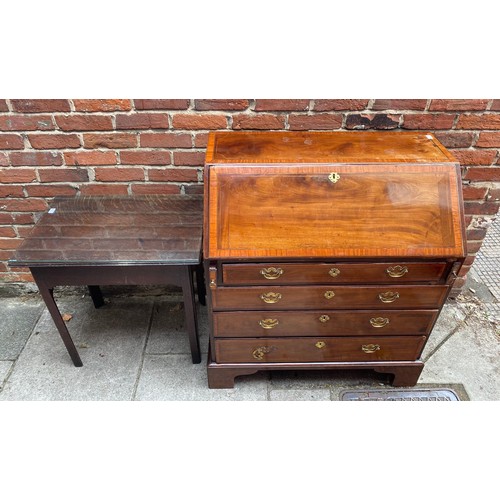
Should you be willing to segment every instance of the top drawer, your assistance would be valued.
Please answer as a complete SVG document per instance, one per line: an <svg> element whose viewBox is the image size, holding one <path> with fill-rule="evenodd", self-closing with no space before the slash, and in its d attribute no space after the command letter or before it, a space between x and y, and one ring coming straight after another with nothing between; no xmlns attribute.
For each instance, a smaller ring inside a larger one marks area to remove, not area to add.
<svg viewBox="0 0 500 500"><path fill-rule="evenodd" d="M433 282L441 280L446 277L447 263L443 262L409 262L387 263L270 263L248 264L222 264L223 285L305 284L312 283L322 284L343 283L386 283Z"/></svg>

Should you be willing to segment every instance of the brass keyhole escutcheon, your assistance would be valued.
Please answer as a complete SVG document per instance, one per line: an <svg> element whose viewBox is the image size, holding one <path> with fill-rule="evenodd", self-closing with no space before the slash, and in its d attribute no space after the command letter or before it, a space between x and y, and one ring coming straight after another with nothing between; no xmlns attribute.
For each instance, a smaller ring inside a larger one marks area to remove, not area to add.
<svg viewBox="0 0 500 500"><path fill-rule="evenodd" d="M390 277L397 278L404 276L405 274L409 272L407 267L405 266L398 265L390 267L389 267L385 270Z"/></svg>
<svg viewBox="0 0 500 500"><path fill-rule="evenodd" d="M262 274L265 278L269 280L273 280L279 278L284 272L282 268L268 267L270 268L265 268L261 269L260 274Z"/></svg>
<svg viewBox="0 0 500 500"><path fill-rule="evenodd" d="M335 295L336 294L332 291L327 291L324 293L324 297L327 299L332 299Z"/></svg>
<svg viewBox="0 0 500 500"><path fill-rule="evenodd" d="M274 328L279 325L279 321L278 319L268 318L269 319L264 319L259 321L259 325L264 329L270 329Z"/></svg>
<svg viewBox="0 0 500 500"><path fill-rule="evenodd" d="M370 324L375 328L380 328L385 326L390 323L388 318L379 317L375 317L377 318L371 318L370 320Z"/></svg>
<svg viewBox="0 0 500 500"><path fill-rule="evenodd" d="M334 172L333 172L328 175L328 177L329 181L333 183L337 183L340 178L340 176L338 173Z"/></svg>
<svg viewBox="0 0 500 500"><path fill-rule="evenodd" d="M331 268L328 273L331 277L335 278L336 277L340 274L340 270L337 268Z"/></svg>
<svg viewBox="0 0 500 500"><path fill-rule="evenodd" d="M319 341L315 343L315 347L318 347L316 348L321 349L325 347L326 345L327 344L323 341Z"/></svg>
<svg viewBox="0 0 500 500"><path fill-rule="evenodd" d="M260 299L267 303L271 304L276 303L280 300L281 300L282 296L280 293L274 292L267 292L260 295Z"/></svg>
<svg viewBox="0 0 500 500"><path fill-rule="evenodd" d="M319 321L323 323L329 322L330 318L328 315L324 314L319 317Z"/></svg>
<svg viewBox="0 0 500 500"><path fill-rule="evenodd" d="M397 292L387 291L389 292L384 292L379 294L378 297L382 303L391 303L398 299L400 296L398 292Z"/></svg>
<svg viewBox="0 0 500 500"><path fill-rule="evenodd" d="M369 344L365 345L362 345L361 348L363 352L368 353L372 353L376 351L380 350L380 345L376 344Z"/></svg>

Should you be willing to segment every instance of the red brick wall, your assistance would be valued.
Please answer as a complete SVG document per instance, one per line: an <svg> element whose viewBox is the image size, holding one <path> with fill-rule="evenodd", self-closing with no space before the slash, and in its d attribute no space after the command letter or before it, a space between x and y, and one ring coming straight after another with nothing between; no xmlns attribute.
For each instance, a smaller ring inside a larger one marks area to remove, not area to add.
<svg viewBox="0 0 500 500"><path fill-rule="evenodd" d="M445 100L439 99L345 99L341 100L307 99L268 100L236 99L229 100L155 99L116 99L106 100L72 99L30 100L0 99L0 282L13 283L32 280L28 272L9 271L6 261L32 227L36 212L45 210L50 199L56 195L144 194L157 193L202 193L202 171L208 130L222 129L243 130L292 130L391 129L432 131L444 145L451 149L464 168L463 188L468 238L469 255L458 282L460 286L486 233L487 222L497 213L500 202L500 100L486 99Z"/></svg>

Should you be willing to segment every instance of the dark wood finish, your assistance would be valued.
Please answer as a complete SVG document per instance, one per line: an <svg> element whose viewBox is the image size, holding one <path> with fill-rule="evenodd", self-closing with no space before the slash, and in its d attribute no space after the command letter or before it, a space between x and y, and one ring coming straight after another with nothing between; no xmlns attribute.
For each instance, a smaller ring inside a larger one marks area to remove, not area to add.
<svg viewBox="0 0 500 500"><path fill-rule="evenodd" d="M194 300L193 274L197 273L198 294L201 302L206 297L201 268L202 196L165 196L131 197L86 197L56 200L50 210L44 214L8 264L14 267L27 265L30 269L75 366L82 366L82 362L53 298L53 287L65 285L87 285L95 307L101 307L104 303L99 285L137 284L160 285L171 284L181 287L183 293L186 325L193 363L199 363L201 359Z"/></svg>
<svg viewBox="0 0 500 500"><path fill-rule="evenodd" d="M200 260L200 249L202 233L202 213L203 201L201 195L185 196L176 195L152 196L144 197L88 197L56 198L48 211L42 215L30 234L22 243L9 263L12 266L41 267L67 265L147 265L198 264Z"/></svg>
<svg viewBox="0 0 500 500"><path fill-rule="evenodd" d="M53 296L53 288L45 287L42 278L34 273L33 276L38 288L57 329L75 367L81 367L83 364L76 348L58 308Z"/></svg>
<svg viewBox="0 0 500 500"><path fill-rule="evenodd" d="M214 337L260 337L305 336L385 335L428 335L437 317L438 310L420 310L402 311L398 310L346 311L318 310L314 311L283 311L213 312ZM385 319L377 323L376 318Z"/></svg>
<svg viewBox="0 0 500 500"><path fill-rule="evenodd" d="M182 288L184 300L185 322L188 335L193 363L201 363L201 358L196 317L196 309L194 305L193 276L194 266L153 266L133 266L117 267L105 266L96 268L89 266L53 267L42 267L36 266L30 269L35 281L73 361L76 366L82 366L81 361L65 324L62 320L56 304L53 298L52 291L54 287L66 285L84 285L92 282L91 287L95 290L100 285L122 285L139 284L160 285L169 284L176 285Z"/></svg>
<svg viewBox="0 0 500 500"><path fill-rule="evenodd" d="M203 264L201 263L195 268L195 272L197 288L198 301L199 301L201 305L206 305L206 287L205 283L204 274Z"/></svg>
<svg viewBox="0 0 500 500"><path fill-rule="evenodd" d="M404 285L398 286L382 286L372 285L362 286L281 286L228 288L222 287L212 290L213 310L287 310L330 309L410 309L415 308L438 309L442 306L449 290L449 286L443 285L423 286ZM399 298L391 303L385 303L380 300L379 295L388 291L398 293ZM278 293L282 296L276 303L265 303L260 296L269 292ZM324 296L328 291L335 294L333 298L328 299Z"/></svg>
<svg viewBox="0 0 500 500"><path fill-rule="evenodd" d="M185 266L181 272L181 285L183 293L184 308L185 322L189 340L192 358L192 362L196 364L201 362L201 354L197 326L197 317L195 301L195 297L193 291L193 274L192 270L189 266Z"/></svg>
<svg viewBox="0 0 500 500"><path fill-rule="evenodd" d="M234 388L234 378L237 376L254 374L260 371L260 367L255 368L251 368L233 367L235 368L216 366L210 363L210 368L208 371L208 386L212 389L229 389Z"/></svg>
<svg viewBox="0 0 500 500"><path fill-rule="evenodd" d="M89 285L88 287L89 293L92 299L95 308L99 308L103 306L105 302L101 291L100 287L95 285Z"/></svg>
<svg viewBox="0 0 500 500"><path fill-rule="evenodd" d="M351 283L384 283L393 284L424 281L428 282L442 280L449 263L441 261L442 262L397 262L375 263L345 263L341 262L323 263L286 263L232 264L223 264L223 282L224 286L235 285L268 285L322 283L326 284Z"/></svg>
<svg viewBox="0 0 500 500"><path fill-rule="evenodd" d="M304 363L229 363L219 364L212 360L210 351L207 365L208 371L208 384L210 388L224 388L229 389L234 387L234 381L235 377L245 375L251 375L263 370L273 371L284 371L291 370L295 371L306 370L352 370L369 369L378 372L394 375L392 385L397 387L402 386L412 386L416 384L424 366L424 362L418 361L409 362L403 361L376 361L368 363L362 362L326 362Z"/></svg>
<svg viewBox="0 0 500 500"><path fill-rule="evenodd" d="M393 386L416 385L424 364L418 359L465 256L465 230L459 164L431 133L353 132L332 133L216 132L209 135L205 173L204 253L209 280L210 350L207 368L210 387L234 387L234 377L262 370L367 368L394 375Z"/></svg>
<svg viewBox="0 0 500 500"><path fill-rule="evenodd" d="M416 385L420 375L424 367L424 363L420 362L419 362L406 366L383 366L375 367L374 371L382 373L389 373L395 375L392 381L392 385L396 387L410 387Z"/></svg>
<svg viewBox="0 0 500 500"><path fill-rule="evenodd" d="M91 265L85 266L70 266L46 267L39 271L38 274L43 273L45 281L53 286L88 285L140 285L169 284L182 286L181 278L184 266L170 265L159 266L155 265L148 266L144 265L135 266L131 265L123 266L101 266L95 267ZM194 272L193 266L188 267Z"/></svg>
<svg viewBox="0 0 500 500"><path fill-rule="evenodd" d="M251 362L259 361L258 357L262 356L260 360L267 362L307 362L346 361L378 361L382 360L397 361L413 361L417 359L423 347L426 336L395 337L318 337L304 338L300 337L288 338L223 339L216 338L214 343L215 359L216 363ZM363 352L363 346L367 347L375 346L373 352Z"/></svg>

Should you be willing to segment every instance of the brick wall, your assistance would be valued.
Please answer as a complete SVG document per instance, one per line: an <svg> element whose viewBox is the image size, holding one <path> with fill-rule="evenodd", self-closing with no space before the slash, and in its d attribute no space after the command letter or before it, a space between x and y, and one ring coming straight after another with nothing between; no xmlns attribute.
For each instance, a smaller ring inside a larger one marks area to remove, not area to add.
<svg viewBox="0 0 500 500"><path fill-rule="evenodd" d="M489 221L498 211L500 200L500 100L484 99L447 100L437 99L346 99L340 100L306 99L268 100L235 99L229 100L152 99L70 100L64 99L34 100L0 99L0 282L4 284L32 281L27 270L11 272L5 262L32 227L37 213L46 209L51 198L57 195L77 195L181 193L202 193L202 171L208 131L221 129L244 130L386 130L391 129L432 131L445 146L452 150L464 169L463 183L469 255L457 284L461 286L485 235Z"/></svg>

